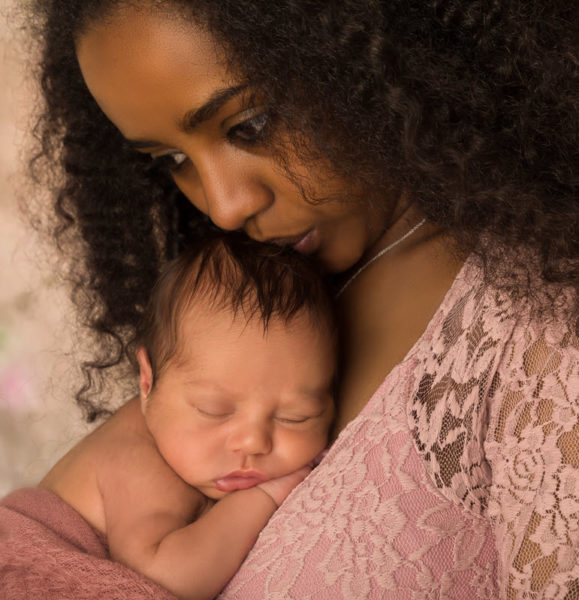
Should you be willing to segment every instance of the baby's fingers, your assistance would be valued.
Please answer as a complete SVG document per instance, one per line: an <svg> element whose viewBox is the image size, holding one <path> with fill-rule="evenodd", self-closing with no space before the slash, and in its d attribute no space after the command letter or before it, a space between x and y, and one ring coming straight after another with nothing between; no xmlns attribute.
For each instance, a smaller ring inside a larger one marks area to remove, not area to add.
<svg viewBox="0 0 579 600"><path fill-rule="evenodd" d="M270 496L279 507L293 488L303 481L312 470L310 466L304 466L296 471L284 476L264 482L258 486Z"/></svg>

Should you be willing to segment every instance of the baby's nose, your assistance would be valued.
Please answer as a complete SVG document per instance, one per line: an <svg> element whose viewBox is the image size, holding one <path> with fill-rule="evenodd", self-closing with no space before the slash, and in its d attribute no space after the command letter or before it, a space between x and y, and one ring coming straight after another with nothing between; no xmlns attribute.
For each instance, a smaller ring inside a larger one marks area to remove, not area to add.
<svg viewBox="0 0 579 600"><path fill-rule="evenodd" d="M231 450L243 453L247 455L251 455L268 454L272 448L272 436L268 426L264 424L247 424L240 425L230 437L229 444Z"/></svg>

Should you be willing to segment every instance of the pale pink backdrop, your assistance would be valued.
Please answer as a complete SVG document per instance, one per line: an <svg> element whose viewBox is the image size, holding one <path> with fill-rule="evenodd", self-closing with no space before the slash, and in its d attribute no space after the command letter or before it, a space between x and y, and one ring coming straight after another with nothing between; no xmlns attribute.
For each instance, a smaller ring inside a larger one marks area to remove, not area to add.
<svg viewBox="0 0 579 600"><path fill-rule="evenodd" d="M15 488L36 483L46 471L87 429L73 400L73 391L78 377L72 343L76 336L73 325L74 316L66 291L55 275L58 264L55 252L39 240L17 209L17 196L26 197L30 192L24 177L26 140L33 121L31 116L36 104L34 87L27 74L30 58L23 49L31 46L25 40L19 17L13 10L15 6L22 6L22 0L0 0L0 496Z"/></svg>

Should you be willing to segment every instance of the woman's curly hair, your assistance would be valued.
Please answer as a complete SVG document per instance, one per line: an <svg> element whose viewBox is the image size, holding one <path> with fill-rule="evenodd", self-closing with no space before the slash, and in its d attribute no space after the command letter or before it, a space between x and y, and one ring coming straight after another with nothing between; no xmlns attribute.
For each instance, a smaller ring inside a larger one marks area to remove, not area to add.
<svg viewBox="0 0 579 600"><path fill-rule="evenodd" d="M156 9L177 7L196 23L207 28L228 51L230 67L243 76L291 135L294 146L307 139L307 160L323 159L340 175L368 190L373 199L399 185L430 220L448 229L464 252L478 248L490 279L508 281L503 252L526 257L530 248L542 279L562 285L578 286L577 166L577 75L579 34L574 4L566 0L462 0L147 0ZM86 384L77 397L90 420L106 410L92 399L97 375L106 367L123 363L138 320L162 263L179 252L194 227L201 233L208 223L176 189L168 174L131 149L95 103L84 84L75 56L74 39L90 23L104 18L112 9L135 0L33 0L32 23L42 44L41 81L47 106L36 130L42 148L33 163L37 173L52 173L59 160L65 176L55 183L59 229L76 239L79 256L75 277L89 326L99 335L102 352L84 367ZM520 281L510 291L528 294Z"/></svg>

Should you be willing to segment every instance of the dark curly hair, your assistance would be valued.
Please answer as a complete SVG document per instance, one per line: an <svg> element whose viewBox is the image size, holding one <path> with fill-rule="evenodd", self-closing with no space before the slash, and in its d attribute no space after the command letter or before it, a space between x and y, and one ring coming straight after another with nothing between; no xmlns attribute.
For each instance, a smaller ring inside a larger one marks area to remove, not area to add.
<svg viewBox="0 0 579 600"><path fill-rule="evenodd" d="M306 139L307 160L324 160L336 173L377 197L394 184L404 189L428 219L449 230L463 252L478 250L489 278L508 283L504 249L516 250L511 256L528 257L528 248L543 280L578 287L577 163L577 41L579 37L575 8L569 0L469 0L218 0L146 0L157 8L179 8L186 17L209 29L228 52L231 68L241 73L297 144ZM102 343L98 358L83 365L87 381L77 398L91 421L105 409L91 399L96 386L94 377L106 367L122 364L136 324L162 263L180 252L189 236L202 234L210 225L178 191L167 173L130 148L113 125L108 122L85 87L75 56L74 39L84 28L127 0L33 0L32 26L42 44L41 80L47 107L36 129L42 149L33 162L37 174L53 172L57 160L63 167L64 179L55 181L60 233L76 241L79 259L75 278L88 321ZM513 294L525 294L523 279L510 286Z"/></svg>

